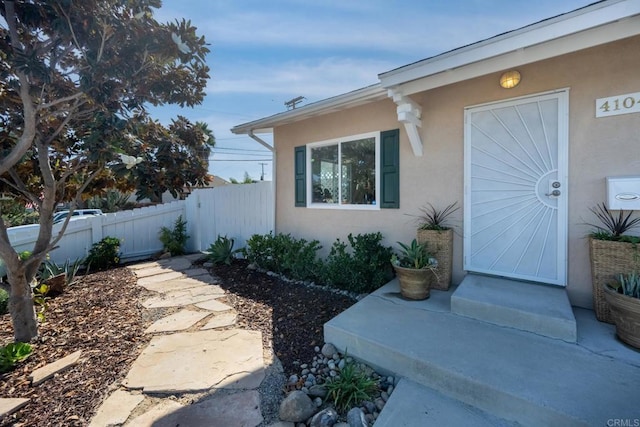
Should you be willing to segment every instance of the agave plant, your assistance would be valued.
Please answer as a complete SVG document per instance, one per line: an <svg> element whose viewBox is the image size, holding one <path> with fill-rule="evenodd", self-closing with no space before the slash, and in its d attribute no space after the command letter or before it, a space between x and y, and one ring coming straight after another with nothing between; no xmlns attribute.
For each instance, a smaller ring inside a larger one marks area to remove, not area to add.
<svg viewBox="0 0 640 427"><path fill-rule="evenodd" d="M394 254L392 257L392 264L400 267L418 269L433 268L437 267L437 261L429 251L426 244L419 244L415 238L410 245L405 244L401 242L397 242L401 249L400 252L400 256Z"/></svg>
<svg viewBox="0 0 640 427"><path fill-rule="evenodd" d="M229 238L226 236L218 236L217 240L211 244L208 250L206 251L208 260L214 264L224 263L225 264L230 265L233 258L234 254L242 251L242 249L233 249L235 242L233 238Z"/></svg>
<svg viewBox="0 0 640 427"><path fill-rule="evenodd" d="M615 240L619 240L622 236L640 225L640 217L632 217L634 211L626 211L620 210L617 215L612 212L606 207L605 203L603 203L589 209L596 217L600 221L600 225L589 223L586 224L596 229L591 235L600 239Z"/></svg>
<svg viewBox="0 0 640 427"><path fill-rule="evenodd" d="M636 271L626 274L620 274L616 282L612 286L613 288L618 290L618 292L624 295L640 299L640 274Z"/></svg>

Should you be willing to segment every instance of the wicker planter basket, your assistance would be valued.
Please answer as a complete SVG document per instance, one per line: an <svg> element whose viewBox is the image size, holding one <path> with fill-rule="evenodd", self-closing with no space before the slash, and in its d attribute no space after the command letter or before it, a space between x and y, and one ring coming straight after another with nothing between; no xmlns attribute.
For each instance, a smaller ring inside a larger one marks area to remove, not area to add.
<svg viewBox="0 0 640 427"><path fill-rule="evenodd" d="M610 308L611 315L616 326L616 333L621 340L634 347L640 349L640 299L621 294L607 286L603 286L603 291Z"/></svg>
<svg viewBox="0 0 640 427"><path fill-rule="evenodd" d="M440 230L425 230L419 229L417 232L417 241L421 244L426 242L428 250L431 252L438 262L438 267L436 268L437 280L435 280L431 288L439 290L448 290L451 284L452 270L453 246L453 229L438 231Z"/></svg>
<svg viewBox="0 0 640 427"><path fill-rule="evenodd" d="M627 274L639 269L640 261L640 255L639 248L631 243L614 241L600 240L589 237L591 266L594 310L599 321L610 323L614 322L607 300L605 299L603 287L616 279L619 274Z"/></svg>
<svg viewBox="0 0 640 427"><path fill-rule="evenodd" d="M435 281L435 276L434 272L428 269L417 269L400 267L395 265L393 267L396 273L400 286L402 296L409 299L418 300L422 300L428 298L430 295L430 290L432 285Z"/></svg>

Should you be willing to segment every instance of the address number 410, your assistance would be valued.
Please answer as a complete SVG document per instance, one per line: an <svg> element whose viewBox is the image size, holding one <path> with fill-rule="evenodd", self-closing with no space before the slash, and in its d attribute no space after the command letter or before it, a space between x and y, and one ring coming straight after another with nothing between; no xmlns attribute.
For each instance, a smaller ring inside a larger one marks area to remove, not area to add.
<svg viewBox="0 0 640 427"><path fill-rule="evenodd" d="M633 93L598 99L596 101L596 117L603 117L623 114L636 113L640 113L640 92Z"/></svg>

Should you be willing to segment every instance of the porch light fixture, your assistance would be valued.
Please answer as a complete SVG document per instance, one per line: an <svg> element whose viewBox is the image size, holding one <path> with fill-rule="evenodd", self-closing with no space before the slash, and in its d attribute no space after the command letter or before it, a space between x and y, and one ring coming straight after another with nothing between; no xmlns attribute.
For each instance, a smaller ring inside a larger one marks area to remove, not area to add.
<svg viewBox="0 0 640 427"><path fill-rule="evenodd" d="M506 72L501 75L500 80L500 87L507 89L513 88L518 85L521 79L521 74L516 70L512 70Z"/></svg>

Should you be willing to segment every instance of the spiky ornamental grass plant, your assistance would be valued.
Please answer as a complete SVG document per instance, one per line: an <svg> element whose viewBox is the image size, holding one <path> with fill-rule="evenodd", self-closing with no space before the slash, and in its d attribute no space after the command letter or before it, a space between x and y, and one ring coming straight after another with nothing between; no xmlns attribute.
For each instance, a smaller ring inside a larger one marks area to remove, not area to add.
<svg viewBox="0 0 640 427"><path fill-rule="evenodd" d="M362 401L371 400L378 389L378 385L376 381L366 375L357 365L352 362L348 362L336 377L326 383L326 387L329 399L333 401L337 409L341 411L345 411L356 405L360 404Z"/></svg>
<svg viewBox="0 0 640 427"><path fill-rule="evenodd" d="M628 211L620 210L617 216L606 207L605 202L589 209L600 222L600 224L586 223L596 230L590 234L592 237L602 240L628 240L632 241L634 236L625 236L629 231L640 226L640 217L633 218L634 211ZM639 237L636 242L640 241Z"/></svg>
<svg viewBox="0 0 640 427"><path fill-rule="evenodd" d="M450 227L447 222L449 217L459 209L456 201L442 209L437 209L430 203L428 203L419 209L423 213L417 217L418 228L424 230L436 230L440 231L449 229Z"/></svg>

